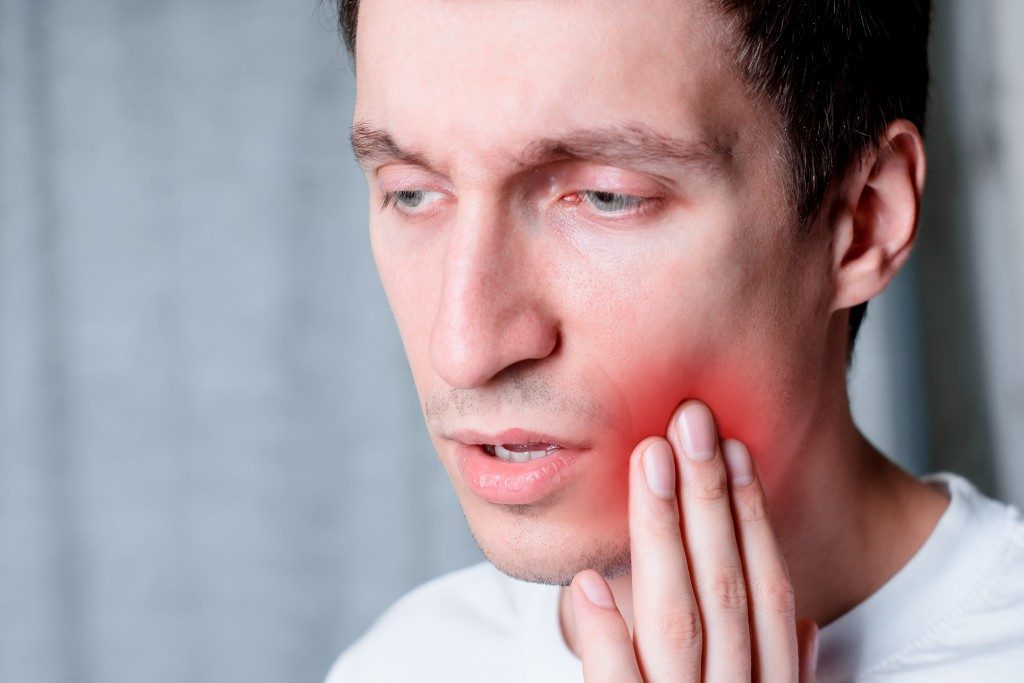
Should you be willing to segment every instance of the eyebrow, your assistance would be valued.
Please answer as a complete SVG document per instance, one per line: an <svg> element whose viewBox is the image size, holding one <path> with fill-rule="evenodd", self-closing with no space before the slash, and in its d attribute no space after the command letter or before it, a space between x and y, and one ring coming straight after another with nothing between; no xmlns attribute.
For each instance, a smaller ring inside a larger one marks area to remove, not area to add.
<svg viewBox="0 0 1024 683"><path fill-rule="evenodd" d="M733 156L732 146L723 139L703 140L686 140L662 134L643 124L626 125L577 130L562 136L539 139L528 144L525 149L513 158L513 164L520 170L560 160L584 160L638 166L660 165L669 164L711 174L725 170L730 166ZM356 159L365 170L370 170L374 165L394 162L433 168L423 156L399 146L388 131L365 122L355 122L350 133L350 140Z"/></svg>

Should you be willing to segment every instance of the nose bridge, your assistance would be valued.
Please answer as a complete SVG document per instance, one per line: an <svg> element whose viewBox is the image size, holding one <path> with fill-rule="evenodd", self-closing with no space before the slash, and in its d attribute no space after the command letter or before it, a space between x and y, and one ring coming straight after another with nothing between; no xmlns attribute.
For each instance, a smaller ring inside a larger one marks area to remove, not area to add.
<svg viewBox="0 0 1024 683"><path fill-rule="evenodd" d="M501 275L516 266L512 261L516 255L512 247L517 237L496 208L489 208L478 202L471 204L467 202L460 209L454 223L451 227L445 252L443 293L448 294L462 294L464 299L475 297L486 299L502 293Z"/></svg>
<svg viewBox="0 0 1024 683"><path fill-rule="evenodd" d="M543 297L539 289L542 285L532 268L525 236L514 227L500 206L464 201L450 224L444 256L441 292L430 341L432 361L436 370L449 385L461 388L471 388L485 383L504 368L523 359L544 357L552 350L557 335L542 309Z"/></svg>

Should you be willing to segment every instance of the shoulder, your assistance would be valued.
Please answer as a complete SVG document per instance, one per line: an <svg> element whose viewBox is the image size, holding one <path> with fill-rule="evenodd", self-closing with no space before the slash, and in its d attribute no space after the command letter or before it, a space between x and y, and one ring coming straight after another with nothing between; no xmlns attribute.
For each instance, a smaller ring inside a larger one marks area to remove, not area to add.
<svg viewBox="0 0 1024 683"><path fill-rule="evenodd" d="M960 489L970 509L970 524L966 526L965 534L972 536L981 556L980 547L987 547L991 551L986 562L976 565L977 579L972 590L967 594L954 613L999 625L1002 615L1013 615L1013 619L1006 622L1006 626L1015 628L1022 637L1019 641L1024 655L1024 515L1016 506L985 496L967 480L960 476L946 475L950 485ZM971 547L966 539L960 549L966 551Z"/></svg>
<svg viewBox="0 0 1024 683"><path fill-rule="evenodd" d="M485 655L489 643L500 644L510 630L518 609L518 589L512 580L502 574L486 560L475 565L451 572L421 584L397 600L376 619L367 631L340 655L330 670L325 683L357 683L363 681L427 680L422 677L424 670L457 674L460 667L472 667L477 657Z"/></svg>
<svg viewBox="0 0 1024 683"><path fill-rule="evenodd" d="M951 604L945 615L888 661L879 663L867 680L929 681L934 680L1019 680L1024 667L1024 516L1017 507L985 496L964 479L947 477L951 486L959 487L972 509L971 523L964 532L977 535L992 551L987 562L978 564L976 581L955 604ZM935 600L942 602L944 595L934 595ZM965 551L971 546L965 542Z"/></svg>

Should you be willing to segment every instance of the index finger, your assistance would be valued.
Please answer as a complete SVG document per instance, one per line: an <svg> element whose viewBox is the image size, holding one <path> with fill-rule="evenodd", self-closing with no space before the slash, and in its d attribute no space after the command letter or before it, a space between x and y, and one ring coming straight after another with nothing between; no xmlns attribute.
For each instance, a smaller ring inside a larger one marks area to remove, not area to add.
<svg viewBox="0 0 1024 683"><path fill-rule="evenodd" d="M699 680L701 675L702 641L703 632L698 605L690 579L688 563L681 536L675 456L669 442L659 437L649 437L637 445L630 459L629 516L634 627L633 639L639 665L645 679L660 682Z"/></svg>

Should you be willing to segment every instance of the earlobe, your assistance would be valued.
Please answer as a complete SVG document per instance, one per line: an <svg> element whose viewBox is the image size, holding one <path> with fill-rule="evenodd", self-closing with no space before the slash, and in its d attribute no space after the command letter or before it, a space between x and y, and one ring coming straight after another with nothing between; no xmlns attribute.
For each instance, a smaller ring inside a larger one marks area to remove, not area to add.
<svg viewBox="0 0 1024 683"><path fill-rule="evenodd" d="M835 284L831 311L848 308L873 298L885 288L908 258L915 239L924 184L925 156L923 141L916 126L904 119L889 124L877 148L852 168L837 208L833 213L833 280Z"/></svg>

